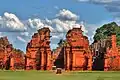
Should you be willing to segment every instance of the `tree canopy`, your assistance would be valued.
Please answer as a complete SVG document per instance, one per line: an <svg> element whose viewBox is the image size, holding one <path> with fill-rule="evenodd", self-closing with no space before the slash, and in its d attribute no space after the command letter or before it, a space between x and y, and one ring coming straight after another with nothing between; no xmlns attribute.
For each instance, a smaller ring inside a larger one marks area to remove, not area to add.
<svg viewBox="0 0 120 80"><path fill-rule="evenodd" d="M117 45L120 45L120 26L119 26L114 22L110 22L112 23L105 24L96 30L96 32L93 38L94 38L94 41L97 41L101 39L105 39L112 34L115 33L117 37Z"/></svg>
<svg viewBox="0 0 120 80"><path fill-rule="evenodd" d="M22 50L14 48L13 51L16 53L20 54L24 54L24 52Z"/></svg>

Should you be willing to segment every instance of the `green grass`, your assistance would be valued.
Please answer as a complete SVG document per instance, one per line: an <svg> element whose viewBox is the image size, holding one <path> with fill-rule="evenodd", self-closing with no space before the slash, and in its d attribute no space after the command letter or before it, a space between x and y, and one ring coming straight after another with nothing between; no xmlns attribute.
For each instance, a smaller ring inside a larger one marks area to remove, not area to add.
<svg viewBox="0 0 120 80"><path fill-rule="evenodd" d="M64 72L60 75L56 75L55 72L41 71L0 71L0 80L120 80L120 72L100 72L96 71L92 72Z"/></svg>

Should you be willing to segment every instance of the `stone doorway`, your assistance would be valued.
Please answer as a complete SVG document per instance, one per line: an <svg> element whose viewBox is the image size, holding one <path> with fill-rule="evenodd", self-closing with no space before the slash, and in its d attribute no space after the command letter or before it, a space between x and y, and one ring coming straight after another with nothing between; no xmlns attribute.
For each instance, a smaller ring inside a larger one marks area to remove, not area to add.
<svg viewBox="0 0 120 80"><path fill-rule="evenodd" d="M64 65L65 64L64 61L64 48L62 48L57 58L54 63L54 66L56 66L56 68L60 68L64 69L65 68Z"/></svg>
<svg viewBox="0 0 120 80"><path fill-rule="evenodd" d="M99 55L94 56L93 59L93 64L92 69L95 70L100 71L104 71L104 53L95 52Z"/></svg>

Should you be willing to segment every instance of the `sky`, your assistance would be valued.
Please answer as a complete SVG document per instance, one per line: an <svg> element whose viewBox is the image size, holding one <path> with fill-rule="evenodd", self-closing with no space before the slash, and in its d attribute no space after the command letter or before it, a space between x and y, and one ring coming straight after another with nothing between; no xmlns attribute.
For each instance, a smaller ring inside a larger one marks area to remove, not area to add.
<svg viewBox="0 0 120 80"><path fill-rule="evenodd" d="M83 32L84 30L84 35L88 36L90 43L92 43L93 39L92 39L96 29L104 24L114 21L120 24L120 0L1 0L0 5L0 37L7 36L10 42L11 43L12 43L14 47L23 50L25 53L27 43L31 40L31 36L39 29L46 27L50 28L51 32L51 49L53 49L57 47L57 43L58 43L60 39L65 39L66 32L74 27L80 27L81 24L82 28Z"/></svg>

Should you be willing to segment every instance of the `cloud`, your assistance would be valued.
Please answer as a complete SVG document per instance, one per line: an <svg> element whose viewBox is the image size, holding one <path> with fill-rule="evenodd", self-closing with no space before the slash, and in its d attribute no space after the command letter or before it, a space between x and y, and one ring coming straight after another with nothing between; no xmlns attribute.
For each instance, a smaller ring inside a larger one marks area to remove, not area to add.
<svg viewBox="0 0 120 80"><path fill-rule="evenodd" d="M54 46L51 47L55 47L57 43L58 43L60 39L65 39L66 37L66 33L71 29L76 28L80 28L81 25L82 27L82 31L83 29L85 36L87 32L88 32L85 27L84 24L84 22L82 21L80 21L79 16L76 14L70 11L70 10L69 10L64 9L60 10L58 14L57 13L56 17L51 20L46 19L47 24L48 23L54 28L55 32L54 34L54 32L50 34L52 35L51 40L51 45L55 44L54 45Z"/></svg>
<svg viewBox="0 0 120 80"><path fill-rule="evenodd" d="M56 44L52 44L50 45L52 49L56 49L57 46L58 48L58 45Z"/></svg>
<svg viewBox="0 0 120 80"><path fill-rule="evenodd" d="M58 32L64 32L62 33L66 32L71 29L75 27L77 27L77 28L81 26L82 26L82 30L85 31L86 34L87 31L84 26L83 23L82 25L80 20L79 22L79 16L72 12L68 10L64 9L63 9L61 10L60 10L58 14L57 14L55 19L53 19L50 21L49 22L53 25L55 26L55 30Z"/></svg>
<svg viewBox="0 0 120 80"><path fill-rule="evenodd" d="M34 29L38 30L39 29L43 28L44 27L48 27L51 31L52 32L54 30L51 26L44 23L42 22L45 22L40 19L36 18L34 19L28 19L27 25L31 28ZM48 23L48 20L45 21Z"/></svg>
<svg viewBox="0 0 120 80"><path fill-rule="evenodd" d="M118 7L119 6L114 6L110 5L112 6L106 5L105 8L110 12L120 12L120 6Z"/></svg>
<svg viewBox="0 0 120 80"><path fill-rule="evenodd" d="M114 3L120 1L118 0L77 0L80 2L85 2L98 3L105 3L103 4L110 3Z"/></svg>
<svg viewBox="0 0 120 80"><path fill-rule="evenodd" d="M24 26L24 25L19 19L17 16L11 13L5 12L3 16L0 16L0 32L4 32L15 31L24 31L28 29Z"/></svg>
<svg viewBox="0 0 120 80"><path fill-rule="evenodd" d="M60 8L58 6L54 6L54 8L58 10Z"/></svg>
<svg viewBox="0 0 120 80"><path fill-rule="evenodd" d="M66 34L64 33L51 33L52 35L51 39L59 39L64 38Z"/></svg>
<svg viewBox="0 0 120 80"><path fill-rule="evenodd" d="M81 22L77 23L77 21L63 21L59 19L53 19L52 21L55 26L56 26L55 29L57 32L63 32L63 33L68 31L69 30L73 28L80 28L80 26L82 26L82 30L86 33L88 32L85 27L83 23Z"/></svg>
<svg viewBox="0 0 120 80"><path fill-rule="evenodd" d="M43 28L44 24L42 23L40 19L28 19L28 26L32 28L39 29L39 28Z"/></svg>
<svg viewBox="0 0 120 80"><path fill-rule="evenodd" d="M60 10L59 13L55 16L56 17L52 19L48 19L46 18L45 20L41 20L40 18L35 19L37 18L33 19L28 19L27 26L28 24L28 28L29 27L33 30L33 29L37 30L44 27L48 27L51 31L51 36L52 36L51 40L51 44L57 44L60 38L61 39L65 39L65 36L67 32L68 31L73 28L75 27L80 28L78 27L82 26L82 30L86 33L85 34L88 32L85 27L83 22L81 21L79 21L79 16L72 12L68 10L64 9ZM31 32L32 32L32 31L28 31Z"/></svg>
<svg viewBox="0 0 120 80"><path fill-rule="evenodd" d="M69 29L68 24L58 19L54 19L53 21L52 19L52 23L56 26L56 30L59 32L65 32Z"/></svg>
<svg viewBox="0 0 120 80"><path fill-rule="evenodd" d="M59 39L59 36L53 35L52 34L52 38L55 39Z"/></svg>
<svg viewBox="0 0 120 80"><path fill-rule="evenodd" d="M26 41L26 40L19 36L17 36L17 39L25 43Z"/></svg>
<svg viewBox="0 0 120 80"><path fill-rule="evenodd" d="M86 33L87 33L87 31L85 27L83 22L81 20L80 22L79 16L71 11L66 9L63 9L58 12L53 19L49 19L47 18L43 20L40 18L30 18L26 20L21 20L14 14L5 12L3 16L0 16L0 32L1 30L0 36L8 36L8 38L13 45L15 45L16 48L20 48L20 46L22 46L21 49L25 51L26 46L29 41L31 40L32 36L36 31L37 33L37 30L42 28L44 27L48 27L50 29L51 33L51 49L55 48L60 39L65 39L65 38L67 31L75 27L77 27L77 28L81 26L82 26L82 30Z"/></svg>
<svg viewBox="0 0 120 80"><path fill-rule="evenodd" d="M21 32L21 35L24 36L28 37L29 36L29 32Z"/></svg>
<svg viewBox="0 0 120 80"><path fill-rule="evenodd" d="M79 18L79 16L72 12L68 10L64 9L60 10L58 14L56 14L55 18L50 20L46 18L45 20L41 20L40 18L28 19L27 25L29 25L27 26L33 29L38 29L36 30L43 28L44 27L48 27L51 31L52 32L66 32L74 27L80 27L80 21L78 24ZM83 28L82 27L83 31L87 32L87 30L85 30L84 24L83 26L82 24Z"/></svg>
<svg viewBox="0 0 120 80"><path fill-rule="evenodd" d="M78 16L70 11L65 9L61 9L63 10L59 10L61 11L55 16L61 20L69 20L67 21L71 20L69 21L75 21L79 19L79 16Z"/></svg>
<svg viewBox="0 0 120 80"><path fill-rule="evenodd" d="M114 17L115 18L120 18L119 14L120 16L120 0L77 0L80 2L86 2L91 4L92 3L93 4L100 5L104 6L107 11L111 13Z"/></svg>

